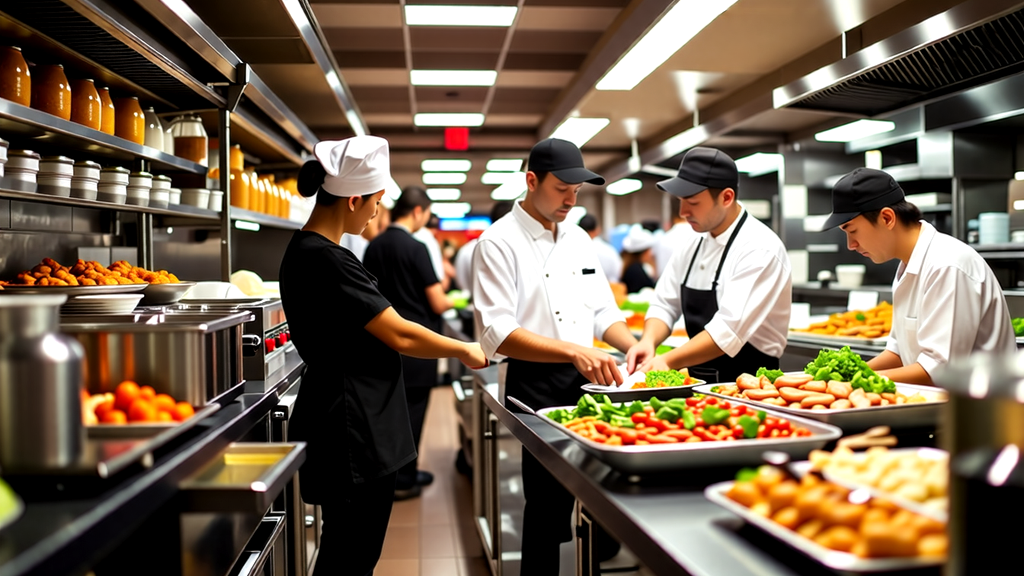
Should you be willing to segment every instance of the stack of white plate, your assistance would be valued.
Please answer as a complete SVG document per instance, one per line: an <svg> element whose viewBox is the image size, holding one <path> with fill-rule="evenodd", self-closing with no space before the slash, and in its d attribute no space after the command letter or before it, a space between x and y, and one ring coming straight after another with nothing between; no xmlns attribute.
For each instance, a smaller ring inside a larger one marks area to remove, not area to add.
<svg viewBox="0 0 1024 576"><path fill-rule="evenodd" d="M61 308L61 314L66 315L120 314L131 313L143 298L143 294L103 294L100 295L72 296Z"/></svg>

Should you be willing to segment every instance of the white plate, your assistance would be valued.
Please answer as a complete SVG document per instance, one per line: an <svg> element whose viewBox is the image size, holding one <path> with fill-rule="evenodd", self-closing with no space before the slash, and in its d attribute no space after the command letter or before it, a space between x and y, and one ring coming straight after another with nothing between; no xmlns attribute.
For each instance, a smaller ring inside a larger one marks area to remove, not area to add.
<svg viewBox="0 0 1024 576"><path fill-rule="evenodd" d="M118 294L140 292L146 288L147 284L129 284L125 285L78 286L33 286L11 285L5 286L4 291L21 294L66 294L72 296L110 294Z"/></svg>
<svg viewBox="0 0 1024 576"><path fill-rule="evenodd" d="M61 313L66 315L73 314L122 314L132 312L143 298L143 294L108 294L106 295L81 296L73 297L61 307Z"/></svg>

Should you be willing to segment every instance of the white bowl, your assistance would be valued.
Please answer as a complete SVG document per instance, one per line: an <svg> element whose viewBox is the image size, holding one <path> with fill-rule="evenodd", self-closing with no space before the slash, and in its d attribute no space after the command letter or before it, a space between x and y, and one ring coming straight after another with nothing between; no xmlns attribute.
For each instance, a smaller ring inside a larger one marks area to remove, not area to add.
<svg viewBox="0 0 1024 576"><path fill-rule="evenodd" d="M866 266L858 264L852 264L848 265L836 265L836 271L837 283L842 287L856 288L861 286L863 282L863 278L866 271Z"/></svg>
<svg viewBox="0 0 1024 576"><path fill-rule="evenodd" d="M181 190L181 196L180 200L182 204L190 205L199 208L208 209L210 204L210 190L197 188L186 188Z"/></svg>

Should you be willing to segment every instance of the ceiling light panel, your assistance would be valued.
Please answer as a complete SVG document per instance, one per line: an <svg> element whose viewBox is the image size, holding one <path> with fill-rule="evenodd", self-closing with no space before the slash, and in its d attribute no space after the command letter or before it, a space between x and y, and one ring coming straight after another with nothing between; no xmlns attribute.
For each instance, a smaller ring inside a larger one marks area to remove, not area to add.
<svg viewBox="0 0 1024 576"><path fill-rule="evenodd" d="M431 205L431 212L435 214L440 218L463 218L471 209L471 205L466 202L436 202Z"/></svg>
<svg viewBox="0 0 1024 576"><path fill-rule="evenodd" d="M764 153L758 152L742 158L737 159L735 163L738 171L745 173L752 177L756 177L773 172L778 172L782 165L783 161L782 154L772 153Z"/></svg>
<svg viewBox="0 0 1024 576"><path fill-rule="evenodd" d="M481 183L487 185L502 185L517 178L517 174L522 174L517 172L486 172L481 177Z"/></svg>
<svg viewBox="0 0 1024 576"><path fill-rule="evenodd" d="M577 147L581 147L609 124L610 120L606 118L584 118L572 117L565 120L551 135L552 138L557 138L573 142Z"/></svg>
<svg viewBox="0 0 1024 576"><path fill-rule="evenodd" d="M421 168L423 172L465 172L471 169L472 165L471 161L467 159L426 159L421 162Z"/></svg>
<svg viewBox="0 0 1024 576"><path fill-rule="evenodd" d="M432 5L405 5L405 16L406 24L410 26L473 26L506 27L511 26L516 16L517 6L474 6Z"/></svg>
<svg viewBox="0 0 1024 576"><path fill-rule="evenodd" d="M486 170L489 172L516 172L521 170L524 161L520 159L490 159L486 165Z"/></svg>
<svg viewBox="0 0 1024 576"><path fill-rule="evenodd" d="M660 66L707 26L734 4L737 0L681 0L627 52L596 85L597 90L631 90L645 78Z"/></svg>
<svg viewBox="0 0 1024 576"><path fill-rule="evenodd" d="M491 70L410 70L410 81L415 86L466 86L489 87L494 85L497 77L497 71Z"/></svg>
<svg viewBox="0 0 1024 576"><path fill-rule="evenodd" d="M483 125L484 121L484 114L478 113L417 113L414 117L414 125L422 127L455 127L459 126L470 127L478 127Z"/></svg>
<svg viewBox="0 0 1024 576"><path fill-rule="evenodd" d="M522 172L513 172L507 181L492 191L491 196L492 200L499 201L516 199L523 195L528 189L526 181L526 174Z"/></svg>
<svg viewBox="0 0 1024 576"><path fill-rule="evenodd" d="M435 202L440 201L453 201L461 199L461 190L457 188L429 188L425 191L430 200Z"/></svg>
<svg viewBox="0 0 1024 576"><path fill-rule="evenodd" d="M840 142L844 143L894 130L896 126L894 122L878 120L862 119L846 124L815 134L815 140L825 142Z"/></svg>
<svg viewBox="0 0 1024 576"><path fill-rule="evenodd" d="M466 183L467 177L465 173L454 173L428 172L423 174L422 179L423 183L428 186L439 185L443 186L460 185Z"/></svg>
<svg viewBox="0 0 1024 576"><path fill-rule="evenodd" d="M612 195L619 196L626 195L639 190L642 188L642 183L639 179L623 178L606 186L606 192Z"/></svg>

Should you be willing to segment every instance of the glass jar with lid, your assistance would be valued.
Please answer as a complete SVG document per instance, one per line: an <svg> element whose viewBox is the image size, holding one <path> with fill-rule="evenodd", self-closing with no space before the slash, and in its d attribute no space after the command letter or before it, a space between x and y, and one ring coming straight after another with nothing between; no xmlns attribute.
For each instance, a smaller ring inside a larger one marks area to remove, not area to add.
<svg viewBox="0 0 1024 576"><path fill-rule="evenodd" d="M204 166L208 166L208 138L201 119L197 116L181 116L172 121L170 130L174 141L174 155Z"/></svg>

